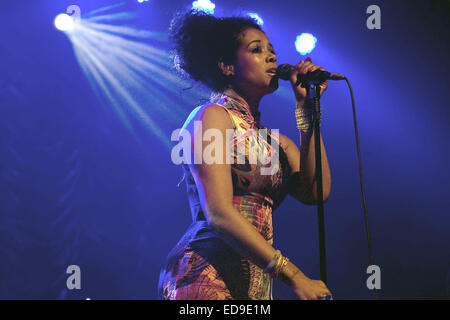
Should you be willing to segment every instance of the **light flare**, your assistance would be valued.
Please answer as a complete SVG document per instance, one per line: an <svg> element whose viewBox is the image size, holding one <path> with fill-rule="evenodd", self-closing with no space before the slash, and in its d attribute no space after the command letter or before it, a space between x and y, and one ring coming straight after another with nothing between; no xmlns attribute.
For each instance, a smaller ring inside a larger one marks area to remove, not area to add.
<svg viewBox="0 0 450 320"><path fill-rule="evenodd" d="M193 86L191 82L179 77L175 72L171 72L173 63L172 55L168 48L168 35L164 32L144 30L127 25L122 21L134 19L136 14L129 12L106 13L109 8L116 8L121 5L114 5L106 8L94 10L102 15L87 14L88 18L81 18L77 28L65 33L72 43L77 61L96 95L105 107L116 113L123 123L138 140L134 120L137 120L166 146L170 149L172 145L170 138L172 130L181 126L189 110L201 101L209 99L210 91L202 86L195 87L191 90L183 91L182 89Z"/></svg>

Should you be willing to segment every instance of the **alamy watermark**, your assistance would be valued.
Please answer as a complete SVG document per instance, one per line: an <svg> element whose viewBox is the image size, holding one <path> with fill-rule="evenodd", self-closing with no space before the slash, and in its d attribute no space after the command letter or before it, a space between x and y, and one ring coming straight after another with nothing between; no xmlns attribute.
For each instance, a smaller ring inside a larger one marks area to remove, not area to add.
<svg viewBox="0 0 450 320"><path fill-rule="evenodd" d="M369 30L380 29L381 29L381 10L379 6L375 5L371 5L367 8L366 13L368 14L372 14L367 18L366 23L366 25Z"/></svg>
<svg viewBox="0 0 450 320"><path fill-rule="evenodd" d="M274 129L270 130L264 128L256 130L251 128L242 134L236 134L235 129L229 129L225 130L225 138L219 129L212 128L202 131L202 121L194 121L194 132L202 132L202 135L196 134L193 139L190 132L183 128L174 130L171 136L171 141L179 141L172 149L171 157L173 164L199 164L203 163L210 164L248 164L260 166L261 175L272 175L278 172L279 168L279 129ZM204 142L210 142L204 147ZM269 142L270 139L270 148L268 148Z"/></svg>
<svg viewBox="0 0 450 320"><path fill-rule="evenodd" d="M368 289L370 290L377 289L381 289L381 271L379 266L377 265L371 265L367 267L366 273L371 275L367 278L366 284Z"/></svg>
<svg viewBox="0 0 450 320"><path fill-rule="evenodd" d="M67 7L66 12L66 13L70 15L70 17L74 20L75 24L79 24L81 20L81 10L79 6L77 5L71 5Z"/></svg>
<svg viewBox="0 0 450 320"><path fill-rule="evenodd" d="M79 266L77 265L69 265L66 270L66 273L71 275L67 278L66 283L66 285L69 290L77 289L81 289L81 270Z"/></svg>

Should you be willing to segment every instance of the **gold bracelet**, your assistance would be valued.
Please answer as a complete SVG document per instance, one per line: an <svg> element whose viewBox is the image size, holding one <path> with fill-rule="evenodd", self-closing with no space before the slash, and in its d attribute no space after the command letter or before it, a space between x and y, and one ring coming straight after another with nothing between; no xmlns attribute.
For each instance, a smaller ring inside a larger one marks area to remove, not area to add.
<svg viewBox="0 0 450 320"><path fill-rule="evenodd" d="M279 268L281 261L282 263L283 257L281 254L276 257L276 261L274 256L274 262L272 266L269 271L272 277L276 277L277 272Z"/></svg>
<svg viewBox="0 0 450 320"><path fill-rule="evenodd" d="M277 250L274 256L263 271L265 273L271 273L277 264L280 258L281 256L282 258L281 251L279 250Z"/></svg>
<svg viewBox="0 0 450 320"><path fill-rule="evenodd" d="M280 255L277 260L271 273L272 276L276 278L277 278L279 273L280 267L280 266L283 262L284 261L284 257L281 255Z"/></svg>
<svg viewBox="0 0 450 320"><path fill-rule="evenodd" d="M313 112L308 110L308 111L303 110L305 109L297 108L295 112L297 122L297 126L298 130L303 131L309 131L312 126L312 118Z"/></svg>
<svg viewBox="0 0 450 320"><path fill-rule="evenodd" d="M274 277L278 279L280 275L281 271L282 271L289 261L290 260L286 257L284 257L282 256L279 260L277 264L274 269Z"/></svg>

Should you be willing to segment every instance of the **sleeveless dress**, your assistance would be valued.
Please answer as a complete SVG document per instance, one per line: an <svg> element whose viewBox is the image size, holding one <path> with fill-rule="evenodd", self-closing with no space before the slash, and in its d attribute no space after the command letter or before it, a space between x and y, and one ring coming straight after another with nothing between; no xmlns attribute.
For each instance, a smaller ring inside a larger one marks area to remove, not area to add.
<svg viewBox="0 0 450 320"><path fill-rule="evenodd" d="M183 164L188 195L193 222L183 236L169 254L165 266L160 273L158 289L160 298L167 300L272 300L272 277L248 260L242 257L229 246L221 238L209 224L201 207L197 187L188 166ZM223 94L216 103L226 110L232 121L234 129L231 155L235 163L231 164L231 170L233 185L233 205L257 230L269 244L273 244L272 212L287 196L290 170L286 156L279 144L278 135L257 123L251 113L248 105ZM243 144L247 148L240 148ZM263 157L255 157L259 154Z"/></svg>

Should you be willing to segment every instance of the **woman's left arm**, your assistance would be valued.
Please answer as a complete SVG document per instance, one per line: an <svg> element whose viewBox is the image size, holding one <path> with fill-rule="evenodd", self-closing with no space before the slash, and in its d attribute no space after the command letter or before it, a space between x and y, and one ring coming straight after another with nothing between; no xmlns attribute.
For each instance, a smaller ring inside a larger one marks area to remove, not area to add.
<svg viewBox="0 0 450 320"><path fill-rule="evenodd" d="M312 129L312 125L310 125L310 129L306 131L300 131L300 143L301 149L299 150L296 144L286 137L280 135L280 142L287 155L292 172L289 183L289 193L304 204L316 204L318 199L317 194L316 172L315 159L315 136ZM297 108L311 107L305 105L307 94L306 90L300 86L294 86L298 74L302 74L319 69L325 70L321 67L313 64L310 58L301 61L294 67L296 71L291 74L291 82L297 103ZM329 165L322 137L322 134L320 139L321 149L322 170L323 192L323 200L326 201L329 196L331 188L331 177ZM321 94L327 89L327 82L320 84Z"/></svg>
<svg viewBox="0 0 450 320"><path fill-rule="evenodd" d="M287 156L291 170L291 174L289 178L289 193L302 203L312 205L317 203L317 191L315 163L315 138L313 133L305 133L301 132L301 150L299 150L296 144L290 139L280 134L280 144ZM323 198L325 202L328 198L331 190L331 177L329 165L322 137L321 138L322 171L323 191Z"/></svg>

